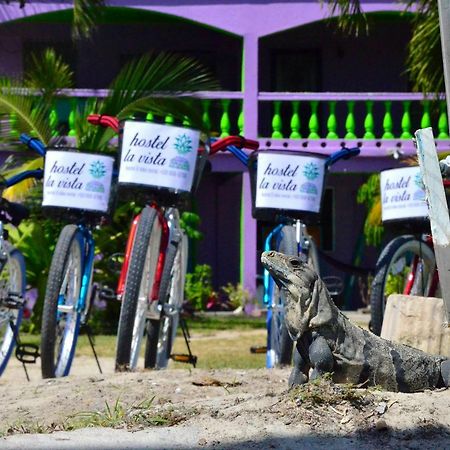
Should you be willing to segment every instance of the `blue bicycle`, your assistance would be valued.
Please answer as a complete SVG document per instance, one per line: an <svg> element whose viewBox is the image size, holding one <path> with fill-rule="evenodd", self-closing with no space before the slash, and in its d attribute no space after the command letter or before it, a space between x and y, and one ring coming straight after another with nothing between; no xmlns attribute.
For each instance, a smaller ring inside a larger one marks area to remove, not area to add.
<svg viewBox="0 0 450 450"><path fill-rule="evenodd" d="M11 224L17 227L22 220L28 217L28 211L26 207L17 203L11 202L0 196L0 375L4 372L14 348L19 342L19 328L22 320L25 303L26 273L24 257L20 251L12 246L8 240L8 234L3 224ZM0 192L28 178L40 179L43 175L43 171L39 169L21 172L8 179L0 178ZM34 362L38 354L37 350L30 345L23 345L15 351L19 359L25 363L27 357L29 362Z"/></svg>
<svg viewBox="0 0 450 450"><path fill-rule="evenodd" d="M21 141L38 149L45 154L45 163L43 187L43 207L50 214L54 214L72 222L64 227L59 236L53 255L48 277L43 309L40 348L42 377L49 378L67 376L70 371L81 326L86 324L95 293L92 282L94 268L95 244L92 231L103 219L110 209L111 183L114 159L109 156L87 153L81 153L71 148L46 149L42 143L25 135L21 135Z"/></svg>
<svg viewBox="0 0 450 450"><path fill-rule="evenodd" d="M324 184L329 168L340 159L347 159L359 154L359 148L343 148L327 157L318 154L281 151L265 151L253 152L250 156L237 147L230 146L226 148L240 161L249 168L252 192L252 216L257 219L278 223L266 238L264 251L276 250L285 254L296 256L303 255L310 265L320 272L318 250L307 229L307 225L319 220ZM266 354L266 367L271 368L291 364L293 349L293 344L286 327L284 317L284 298L267 270L264 270L264 292L263 301L267 308L267 344L265 348ZM259 352L256 348L251 351Z"/></svg>

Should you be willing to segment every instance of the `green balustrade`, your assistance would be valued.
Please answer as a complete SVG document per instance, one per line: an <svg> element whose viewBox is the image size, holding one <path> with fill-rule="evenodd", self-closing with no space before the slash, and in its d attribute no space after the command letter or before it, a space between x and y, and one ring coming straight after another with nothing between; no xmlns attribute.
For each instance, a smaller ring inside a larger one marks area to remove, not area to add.
<svg viewBox="0 0 450 450"><path fill-rule="evenodd" d="M336 112L336 101L330 101L329 104L329 116L327 120L327 127L328 131L327 138L330 139L336 139L338 138L337 131L337 123Z"/></svg>
<svg viewBox="0 0 450 450"><path fill-rule="evenodd" d="M391 110L392 102L390 101L386 101L384 102L385 108L385 112L383 120L383 128L384 132L382 136L383 139L393 139L394 137L393 133L392 132L393 128L393 124Z"/></svg>
<svg viewBox="0 0 450 450"><path fill-rule="evenodd" d="M230 124L229 112L230 100L228 99L224 99L221 101L222 107L222 115L220 121L220 128L221 132L220 137L226 137L230 135L231 123Z"/></svg>
<svg viewBox="0 0 450 450"><path fill-rule="evenodd" d="M354 112L355 102L353 101L348 101L347 104L347 115L345 123L346 132L345 139L355 139L356 137L355 131L356 127Z"/></svg>
<svg viewBox="0 0 450 450"><path fill-rule="evenodd" d="M148 112L146 116L146 120L150 122L153 122L154 120L154 114L150 112Z"/></svg>
<svg viewBox="0 0 450 450"><path fill-rule="evenodd" d="M439 133L438 135L438 139L447 139L449 138L448 129L448 122L447 111L446 102L440 100L439 105L440 111L439 115L438 126Z"/></svg>
<svg viewBox="0 0 450 450"><path fill-rule="evenodd" d="M17 117L16 113L12 112L9 116L9 124L10 128L9 133L12 138L17 138L19 137L19 133L16 127L17 127Z"/></svg>
<svg viewBox="0 0 450 450"><path fill-rule="evenodd" d="M211 102L209 99L202 101L202 110L203 108L202 117L202 123L206 130L210 131L211 129L211 121L209 113L209 110Z"/></svg>
<svg viewBox="0 0 450 450"><path fill-rule="evenodd" d="M292 115L290 123L291 132L290 137L290 139L299 139L301 138L300 129L300 125L301 127L299 112L300 103L299 101L295 101L293 102L292 103Z"/></svg>
<svg viewBox="0 0 450 450"><path fill-rule="evenodd" d="M241 136L244 135L244 119L243 104L244 103L240 102L240 111L237 122L238 129Z"/></svg>
<svg viewBox="0 0 450 450"><path fill-rule="evenodd" d="M281 107L281 103L280 101L276 101L275 103L274 101L274 115L272 121L272 138L276 139L280 139L283 138L282 129Z"/></svg>
<svg viewBox="0 0 450 450"><path fill-rule="evenodd" d="M75 123L77 114L77 100L78 99L72 98L70 102L70 111L68 119L68 124L69 128L68 135L70 137L76 137Z"/></svg>
<svg viewBox="0 0 450 450"><path fill-rule="evenodd" d="M423 108L423 114L421 120L421 124L420 128L426 128L431 127L431 123L430 106L430 101L426 100L422 102Z"/></svg>
<svg viewBox="0 0 450 450"><path fill-rule="evenodd" d="M402 101L403 107L403 113L402 117L401 122L402 133L400 137L403 139L408 139L412 138L411 129L410 107L411 102L409 101L404 101L403 103Z"/></svg>
<svg viewBox="0 0 450 450"><path fill-rule="evenodd" d="M369 100L365 102L366 108L366 116L364 122L364 128L365 130L364 139L375 139L374 128L374 121L373 110L374 102L370 100Z"/></svg>
<svg viewBox="0 0 450 450"><path fill-rule="evenodd" d="M167 116L166 114L165 120L164 120L166 124L171 125L175 123L175 120L173 115L172 114L168 114Z"/></svg>
<svg viewBox="0 0 450 450"><path fill-rule="evenodd" d="M51 130L51 135L54 137L58 136L59 134L58 130L59 120L57 112L55 105L51 110L49 114L49 122Z"/></svg>
<svg viewBox="0 0 450 450"><path fill-rule="evenodd" d="M318 133L319 129L319 125L318 114L317 114L319 102L317 101L311 101L310 104L311 111L311 115L308 123L309 131L310 131L308 137L310 139L319 139L320 137Z"/></svg>

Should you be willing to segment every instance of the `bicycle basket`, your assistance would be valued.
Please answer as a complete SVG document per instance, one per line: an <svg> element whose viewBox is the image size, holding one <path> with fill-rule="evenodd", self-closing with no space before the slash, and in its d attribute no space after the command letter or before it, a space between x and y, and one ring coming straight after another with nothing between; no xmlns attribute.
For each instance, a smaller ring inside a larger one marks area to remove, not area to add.
<svg viewBox="0 0 450 450"><path fill-rule="evenodd" d="M380 185L382 216L383 223L388 224L397 224L403 222L420 224L428 221L428 209L426 200L425 188L423 184L419 166L407 167L385 170L380 173Z"/></svg>
<svg viewBox="0 0 450 450"><path fill-rule="evenodd" d="M288 217L294 219L300 219L306 223L313 223L319 221L325 175L327 171L325 165L326 158L322 155L282 151L255 151L249 158L249 170L251 182L252 204L252 214L255 219L270 221L275 221L277 217Z"/></svg>
<svg viewBox="0 0 450 450"><path fill-rule="evenodd" d="M113 195L112 178L114 161L113 157L104 155L80 152L78 149L63 147L48 149L45 156L45 161L43 185L43 198L42 205L44 209L52 215L70 219L85 216L95 217L108 215L112 211Z"/></svg>
<svg viewBox="0 0 450 450"><path fill-rule="evenodd" d="M132 191L142 193L164 206L179 206L187 203L197 188L209 153L207 143L203 151L198 151L200 140L200 130L146 121L128 120L122 123L119 135L120 160L118 181L120 186Z"/></svg>

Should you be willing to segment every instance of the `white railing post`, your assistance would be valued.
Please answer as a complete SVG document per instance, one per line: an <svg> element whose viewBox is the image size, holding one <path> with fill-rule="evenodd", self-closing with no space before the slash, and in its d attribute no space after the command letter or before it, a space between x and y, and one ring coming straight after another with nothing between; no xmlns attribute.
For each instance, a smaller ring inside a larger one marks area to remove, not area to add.
<svg viewBox="0 0 450 450"><path fill-rule="evenodd" d="M431 128L419 129L415 134L418 157L426 193L432 236L442 295L444 302L444 309L446 316L446 326L449 326L450 310L450 221L445 192L443 185L442 179L433 132Z"/></svg>

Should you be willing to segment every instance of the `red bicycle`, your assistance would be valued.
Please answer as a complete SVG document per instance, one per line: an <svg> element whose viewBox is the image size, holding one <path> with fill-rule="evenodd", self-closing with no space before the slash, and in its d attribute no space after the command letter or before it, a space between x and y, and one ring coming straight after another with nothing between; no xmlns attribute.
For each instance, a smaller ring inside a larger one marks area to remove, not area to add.
<svg viewBox="0 0 450 450"><path fill-rule="evenodd" d="M132 191L143 205L142 211L134 218L129 232L124 259L118 283L117 294L121 304L117 338L116 359L116 371L133 370L137 368L143 339L145 339L144 368L166 368L172 355L172 350L183 307L185 278L187 267L188 239L180 224L180 210L184 209L197 188L208 156L232 145L240 148L257 149L259 145L257 141L249 140L239 136L231 136L215 141L211 146L205 137L200 145L200 132L187 128L134 120L120 123L116 118L92 114L88 119L90 123L111 127L118 133L121 154L118 185ZM179 355L178 359L195 365L196 359L192 354L188 345L188 355ZM170 169L157 170L154 166L159 163L163 167L162 159L169 162ZM143 161L151 167L152 172L144 170L146 176L141 176ZM169 155L170 142L174 145L173 157ZM188 168L192 171L188 176L184 176ZM181 322L184 334L186 339L186 329ZM191 161L185 158L190 153Z"/></svg>

